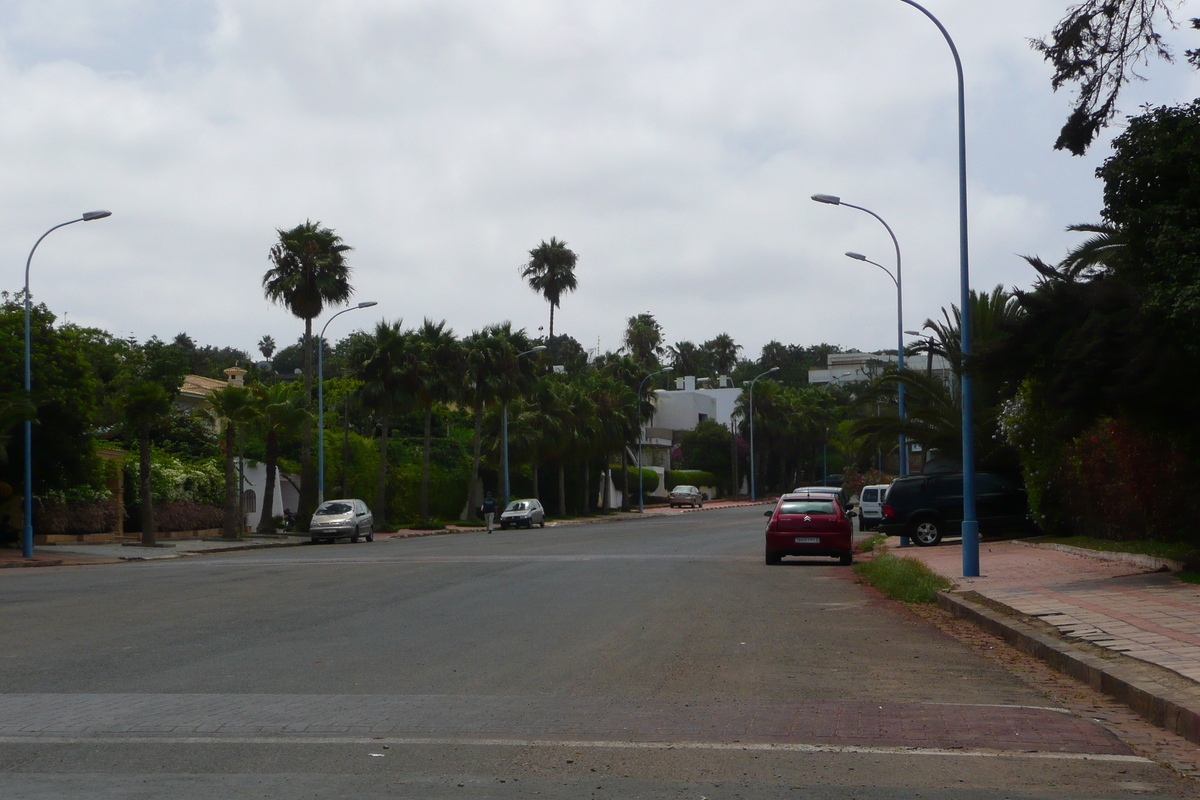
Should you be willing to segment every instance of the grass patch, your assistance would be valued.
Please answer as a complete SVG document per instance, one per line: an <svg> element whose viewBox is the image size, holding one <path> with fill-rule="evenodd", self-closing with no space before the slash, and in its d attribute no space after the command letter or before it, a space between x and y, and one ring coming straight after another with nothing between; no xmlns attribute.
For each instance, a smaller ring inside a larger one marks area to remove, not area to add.
<svg viewBox="0 0 1200 800"><path fill-rule="evenodd" d="M1189 571L1184 571L1175 573L1175 577L1184 582L1192 584L1200 584L1200 573Z"/></svg>
<svg viewBox="0 0 1200 800"><path fill-rule="evenodd" d="M1026 541L1040 543L1056 543L1094 550L1110 552L1121 552L1139 554L1180 561L1196 560L1200 555L1193 544L1185 542L1166 542L1147 540L1136 540L1116 541L1086 536L1039 536L1026 539Z"/></svg>
<svg viewBox="0 0 1200 800"><path fill-rule="evenodd" d="M876 533L868 539L857 544L857 549L862 552L871 552L877 547L884 543L888 537L882 534Z"/></svg>
<svg viewBox="0 0 1200 800"><path fill-rule="evenodd" d="M937 592L949 588L952 582L933 571L922 562L906 558L898 558L882 551L869 561L859 562L853 568L857 575L892 599L910 603L932 603L936 601Z"/></svg>

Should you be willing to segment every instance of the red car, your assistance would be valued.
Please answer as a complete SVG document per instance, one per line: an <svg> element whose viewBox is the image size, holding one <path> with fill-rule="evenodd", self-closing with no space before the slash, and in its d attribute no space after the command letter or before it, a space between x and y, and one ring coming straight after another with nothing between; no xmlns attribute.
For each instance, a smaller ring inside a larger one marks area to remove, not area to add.
<svg viewBox="0 0 1200 800"><path fill-rule="evenodd" d="M804 493L788 493L780 498L774 510L765 512L769 519L765 533L766 545L766 565L779 565L784 556L830 556L838 558L842 565L850 565L853 560L853 512L845 512L836 497L828 494Z"/></svg>

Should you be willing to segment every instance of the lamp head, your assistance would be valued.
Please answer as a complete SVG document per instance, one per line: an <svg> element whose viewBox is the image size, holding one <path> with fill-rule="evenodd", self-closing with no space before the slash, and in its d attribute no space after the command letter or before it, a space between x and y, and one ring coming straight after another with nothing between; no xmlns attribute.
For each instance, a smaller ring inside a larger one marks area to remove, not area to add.
<svg viewBox="0 0 1200 800"><path fill-rule="evenodd" d="M863 261L867 260L865 255L858 253L849 251L845 253L846 256L856 260Z"/></svg>
<svg viewBox="0 0 1200 800"><path fill-rule="evenodd" d="M777 366L776 366L767 371L770 373L773 373L779 371L781 367Z"/></svg>
<svg viewBox="0 0 1200 800"><path fill-rule="evenodd" d="M811 196L811 200L821 203L835 205L840 205L840 197L826 194L816 194Z"/></svg>
<svg viewBox="0 0 1200 800"><path fill-rule="evenodd" d="M378 304L377 301L365 301L357 304L357 308L365 308L374 306Z"/></svg>
<svg viewBox="0 0 1200 800"><path fill-rule="evenodd" d="M529 352L539 352L543 351L547 349L547 345L540 345L531 349Z"/></svg>
<svg viewBox="0 0 1200 800"><path fill-rule="evenodd" d="M82 213L82 219L85 221L90 221L110 217L112 212L105 210L97 210Z"/></svg>
<svg viewBox="0 0 1200 800"><path fill-rule="evenodd" d="M917 331L911 330L905 330L904 333L909 335L916 336L923 336L925 335Z"/></svg>

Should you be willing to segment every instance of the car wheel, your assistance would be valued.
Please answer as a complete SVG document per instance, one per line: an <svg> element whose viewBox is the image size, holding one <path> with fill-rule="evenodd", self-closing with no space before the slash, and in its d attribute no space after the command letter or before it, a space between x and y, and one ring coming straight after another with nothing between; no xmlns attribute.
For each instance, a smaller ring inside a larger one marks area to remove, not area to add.
<svg viewBox="0 0 1200 800"><path fill-rule="evenodd" d="M358 543L360 537L360 533L358 528L356 527L350 537L350 543Z"/></svg>
<svg viewBox="0 0 1200 800"><path fill-rule="evenodd" d="M782 556L769 550L767 550L765 554L765 561L766 565L777 565L781 564Z"/></svg>
<svg viewBox="0 0 1200 800"><path fill-rule="evenodd" d="M367 542L373 542L374 538L373 527L369 527L365 537Z"/></svg>
<svg viewBox="0 0 1200 800"><path fill-rule="evenodd" d="M703 508L703 502L701 501L696 504L697 509L698 508Z"/></svg>
<svg viewBox="0 0 1200 800"><path fill-rule="evenodd" d="M500 525L500 529L503 530L507 530L509 526L507 522L501 522Z"/></svg>
<svg viewBox="0 0 1200 800"><path fill-rule="evenodd" d="M539 527L543 529L545 528L545 522L544 518L539 522Z"/></svg>
<svg viewBox="0 0 1200 800"><path fill-rule="evenodd" d="M311 536L310 539L310 544L311 544L315 545L320 544L321 540L317 537L315 536Z"/></svg>
<svg viewBox="0 0 1200 800"><path fill-rule="evenodd" d="M925 517L918 520L913 524L911 537L916 541L919 546L935 546L941 541L942 535L941 526L938 520L932 517Z"/></svg>
<svg viewBox="0 0 1200 800"><path fill-rule="evenodd" d="M843 566L850 566L853 562L853 552L849 553L843 554L839 557L839 564Z"/></svg>

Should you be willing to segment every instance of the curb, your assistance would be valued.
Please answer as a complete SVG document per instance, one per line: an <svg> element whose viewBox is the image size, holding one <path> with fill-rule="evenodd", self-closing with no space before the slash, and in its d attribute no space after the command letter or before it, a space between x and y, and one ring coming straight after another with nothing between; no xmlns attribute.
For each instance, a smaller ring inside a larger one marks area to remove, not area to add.
<svg viewBox="0 0 1200 800"><path fill-rule="evenodd" d="M1171 572L1179 572L1184 571L1184 563L1179 561L1141 554L1112 551L1105 551L1095 550L1057 543L1047 542L1031 542L1020 540L1013 540L1014 544L1026 547L1055 550L1071 554L1108 561L1124 563L1144 568L1153 571L1160 571L1165 568Z"/></svg>
<svg viewBox="0 0 1200 800"><path fill-rule="evenodd" d="M1200 743L1200 687L1190 693L1166 686L1144 675L1135 665L1117 660L1104 659L1076 649L1065 643L1047 636L1028 624L947 592L938 592L938 605L958 617L969 620L979 627L1004 639L1022 651L1040 658L1059 671L1076 678L1124 703L1152 723L1177 734L1195 743Z"/></svg>

